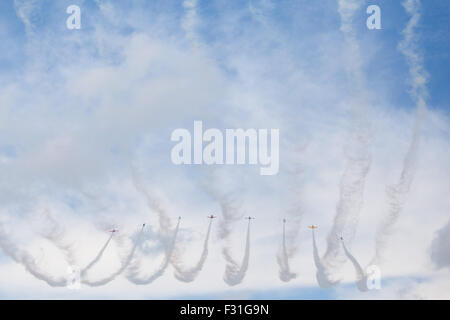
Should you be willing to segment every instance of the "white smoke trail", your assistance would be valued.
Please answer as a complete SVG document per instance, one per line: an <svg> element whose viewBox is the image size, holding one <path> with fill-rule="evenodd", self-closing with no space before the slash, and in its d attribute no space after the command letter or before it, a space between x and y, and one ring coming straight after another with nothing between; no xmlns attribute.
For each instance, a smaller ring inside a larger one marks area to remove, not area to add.
<svg viewBox="0 0 450 320"><path fill-rule="evenodd" d="M159 268L149 276L143 277L139 276L140 270L140 266L138 262L133 263L129 268L126 277L129 281L135 284L140 285L144 285L152 283L155 280L163 275L169 264L171 260L174 250L176 242L177 235L179 230L180 223L180 219L179 219L173 234L172 240L169 244L165 251L165 256L163 261Z"/></svg>
<svg viewBox="0 0 450 320"><path fill-rule="evenodd" d="M224 281L231 286L240 283L243 279L248 265L249 251L249 242L250 220L248 226L246 247L243 261L240 268L238 263L233 258L231 253L230 240L233 223L243 218L243 214L241 211L241 207L233 197L231 194L224 194L220 192L214 192L214 190L208 190L214 198L218 199L221 209L222 216L219 222L218 235L220 239L224 240L224 245L222 252L224 258L226 262L226 265L224 277Z"/></svg>
<svg viewBox="0 0 450 320"><path fill-rule="evenodd" d="M44 281L49 285L53 287L64 287L68 285L68 281L67 277L55 277L41 270L37 264L35 259L28 253L22 250L15 245L10 239L10 238L4 229L3 225L0 225L0 246L6 254L19 264L23 265L28 272L38 279Z"/></svg>
<svg viewBox="0 0 450 320"><path fill-rule="evenodd" d="M160 203L159 199L151 195L145 187L140 179L136 168L132 167L132 173L133 183L135 187L139 192L145 196L148 206L150 210L156 212L158 218L160 230L159 229L161 239L167 239L170 235L172 229L171 226L171 222L169 214L163 209Z"/></svg>
<svg viewBox="0 0 450 320"><path fill-rule="evenodd" d="M367 142L361 135L359 140L361 152L359 159L355 154L354 156L347 154L347 166L340 182L340 196L335 215L332 228L327 237L327 249L323 258L323 263L329 268L337 268L345 262L345 258L341 249L339 242L336 238L335 234L344 234L352 241L355 234L359 216L363 203L365 179L370 167L370 155L365 154L361 151L367 151L366 146Z"/></svg>
<svg viewBox="0 0 450 320"><path fill-rule="evenodd" d="M283 220L283 229L282 248L280 252L278 253L277 257L277 261L279 265L280 268L279 273L279 277L281 281L287 282L295 278L296 278L297 274L296 273L292 273L289 266L289 257L291 256L288 252L286 245L286 220Z"/></svg>
<svg viewBox="0 0 450 320"><path fill-rule="evenodd" d="M65 254L67 261L71 267L77 265L74 252L73 245L67 243L64 238L66 233L64 228L52 217L48 211L43 214L45 214L46 224L46 229L40 234L45 238L50 241ZM112 233L98 253L91 262L88 263L86 267L80 270L80 276L82 283L92 285L98 281L94 282L87 280L87 272L99 262L111 241L113 237L114 233Z"/></svg>
<svg viewBox="0 0 450 320"><path fill-rule="evenodd" d="M40 235L51 242L61 251L62 251L66 258L68 263L72 266L76 265L75 253L74 251L73 244L68 243L65 239L66 233L65 229L51 216L49 211L47 209L44 213L44 217L46 224L44 230L40 232Z"/></svg>
<svg viewBox="0 0 450 320"><path fill-rule="evenodd" d="M233 224L237 221L242 219L244 214L241 210L241 205L237 203L236 199L230 193L226 194L216 189L210 187L205 191L208 193L215 199L218 201L221 209L221 216L219 220L218 231L218 238L224 241L222 250L222 254L226 262L226 265L224 277L224 281L231 286L239 283L243 280L248 265L249 251L249 238L247 240L244 258L240 268L239 265L232 256L230 238L232 231ZM214 177L208 180L218 180ZM248 228L247 237L249 237L249 230Z"/></svg>
<svg viewBox="0 0 450 320"><path fill-rule="evenodd" d="M130 281L134 281L134 277L138 284L144 284L152 282L163 274L167 267L167 263L172 263L176 271L175 277L179 276L179 280L189 282L189 277L194 277L191 281L197 276L187 274L183 278L183 272L181 268L181 262L176 252L176 247L171 247L175 245L175 238L168 244L166 240L170 238L171 226L170 216L160 204L160 200L151 195L145 187L139 177L138 170L134 167L132 167L132 171L133 183L136 189L145 196L149 209L157 213L159 224L159 239L163 242L167 249L166 250L165 258L159 269L144 282L137 278L139 272L138 267L135 266L130 274ZM178 232L179 221L175 230L175 237Z"/></svg>
<svg viewBox="0 0 450 320"><path fill-rule="evenodd" d="M314 261L316 268L316 278L320 287L323 288L329 288L332 286L336 285L339 281L334 281L330 280L330 275L328 270L326 269L321 260L319 254L315 238L315 233L313 229L312 231L313 245L313 255Z"/></svg>
<svg viewBox="0 0 450 320"><path fill-rule="evenodd" d="M14 6L17 16L21 19L24 24L26 32L29 35L33 32L35 27L31 21L33 17L35 11L38 11L39 0L14 0Z"/></svg>
<svg viewBox="0 0 450 320"><path fill-rule="evenodd" d="M219 238L228 241L231 234L233 223L243 218L243 212L241 212L240 206L234 198L229 194L227 195L221 195L219 198L219 203L221 208L222 216L219 221L220 223L218 227L218 234Z"/></svg>
<svg viewBox="0 0 450 320"><path fill-rule="evenodd" d="M144 226L142 226L142 227L129 254L125 256L125 257L121 263L121 267L116 271L109 276L99 280L93 280L83 279L80 281L84 284L94 287L101 286L106 284L112 281L118 276L124 272L129 266L135 254L137 248L140 242L141 236L143 232L144 228Z"/></svg>
<svg viewBox="0 0 450 320"><path fill-rule="evenodd" d="M289 260L294 257L298 250L298 240L303 214L304 212L302 204L302 192L301 179L303 171L300 165L302 156L306 147L307 146L298 144L291 159L292 163L287 165L289 169L288 174L290 178L286 185L293 196L293 199L289 200L291 202L289 210L286 211L286 215L283 219L283 228L282 241L277 256L277 260L279 267L279 277L281 281L287 282L297 277L297 274L290 271Z"/></svg>
<svg viewBox="0 0 450 320"><path fill-rule="evenodd" d="M195 48L199 43L198 34L197 36L196 30L199 21L197 13L197 0L184 0L183 5L185 12L182 21L182 28L184 29L187 39L191 41Z"/></svg>
<svg viewBox="0 0 450 320"><path fill-rule="evenodd" d="M240 266L238 264L232 257L230 253L230 248L228 247L223 248L223 254L227 262L227 263L224 275L224 280L228 285L233 286L241 283L244 278L249 265L250 247L250 224L251 220L249 219L247 230L245 250L244 256L242 262Z"/></svg>
<svg viewBox="0 0 450 320"><path fill-rule="evenodd" d="M103 254L107 248L113 237L114 233L111 233L110 237L109 237L104 245L99 252L91 262L86 265L87 266L83 268L80 273L81 278L84 279L88 271L95 265L99 262L103 255Z"/></svg>
<svg viewBox="0 0 450 320"><path fill-rule="evenodd" d="M204 241L203 250L199 260L195 266L189 269L185 270L182 267L179 261L178 257L172 256L172 264L175 269L175 277L179 280L183 282L192 282L197 277L199 273L202 269L208 255L208 245L210 234L212 223L212 218L209 223L205 239Z"/></svg>
<svg viewBox="0 0 450 320"><path fill-rule="evenodd" d="M338 8L341 19L341 31L343 32L345 41L349 51L348 56L350 61L346 65L349 74L352 87L355 88L355 93L350 102L352 122L352 130L349 142L345 152L346 162L346 166L340 182L340 196L336 211L332 228L329 233L327 239L327 249L322 260L322 264L329 270L326 274L330 274L330 270L338 268L345 262L345 255L335 234L345 234L349 242L353 241L363 203L365 181L371 165L370 144L370 136L368 120L366 114L366 110L367 98L365 97L364 82L364 78L362 72L362 61L356 34L352 27L352 20L356 11L362 6L362 0L338 0Z"/></svg>
<svg viewBox="0 0 450 320"><path fill-rule="evenodd" d="M411 142L404 159L403 166L399 180L395 185L388 187L386 191L387 195L389 208L387 214L378 226L376 234L376 244L375 255L371 264L380 264L383 259L383 253L387 245L388 236L393 232L393 228L398 219L403 208L412 183L414 178L419 149L420 133L423 120L427 108L426 104L427 90L426 85L427 73L423 66L422 56L418 52L416 45L417 41L414 30L417 26L420 19L420 0L408 0L403 2L404 9L412 16L403 32L404 39L400 42L399 48L407 60L411 77L411 96L415 101L417 108L416 117Z"/></svg>
<svg viewBox="0 0 450 320"><path fill-rule="evenodd" d="M345 254L349 260L350 260L354 267L356 275L356 279L355 282L358 289L363 292L368 291L367 282L367 276L363 269L355 257L350 253L345 245L344 241L342 239L342 243Z"/></svg>

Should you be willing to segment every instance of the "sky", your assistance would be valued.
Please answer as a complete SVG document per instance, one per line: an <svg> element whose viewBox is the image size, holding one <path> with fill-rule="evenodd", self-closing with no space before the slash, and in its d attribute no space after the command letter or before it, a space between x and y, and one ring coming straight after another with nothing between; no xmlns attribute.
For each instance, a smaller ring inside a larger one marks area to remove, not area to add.
<svg viewBox="0 0 450 320"><path fill-rule="evenodd" d="M450 299L450 286L450 179L449 30L450 4L444 1L282 0L150 0L115 1L111 0L6 0L0 2L0 276L0 299ZM259 165L175 165L171 160L173 130L184 128L193 133L195 121L202 121L204 129L279 129L279 171L274 175L260 176ZM343 243L364 270L374 264L381 273L381 289L361 291L356 285L357 269L343 250ZM382 29L369 30L366 25L368 5L379 5ZM90 269L81 275L81 288L69 288L65 283L70 268ZM68 6L80 7L80 29L67 29ZM312 223L319 257L313 257ZM280 275L297 274L286 282ZM325 289L321 277L326 283L338 281ZM192 275L192 282L179 280ZM215 214L210 226L207 216ZM256 217L250 223L243 216ZM283 224L286 228L283 252ZM120 230L111 236L110 229Z"/></svg>

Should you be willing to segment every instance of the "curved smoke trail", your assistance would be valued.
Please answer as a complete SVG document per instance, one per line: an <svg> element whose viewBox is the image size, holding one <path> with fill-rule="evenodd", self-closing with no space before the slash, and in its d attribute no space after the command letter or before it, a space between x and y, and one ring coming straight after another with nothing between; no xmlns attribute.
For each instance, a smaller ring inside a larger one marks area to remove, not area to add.
<svg viewBox="0 0 450 320"><path fill-rule="evenodd" d="M416 118L411 142L404 159L403 166L399 180L395 185L388 187L386 191L389 207L388 212L377 228L375 244L376 248L374 257L371 264L381 264L384 251L387 245L388 236L393 232L393 228L398 219L403 208L412 183L414 178L419 149L420 133L423 120L427 108L426 103L427 90L426 83L427 73L423 66L422 56L417 53L416 44L417 40L414 33L414 30L418 23L420 18L420 0L407 0L402 3L404 7L411 17L406 27L403 31L404 38L399 45L400 50L406 58L408 64L411 77L411 96L415 100L417 108Z"/></svg>
<svg viewBox="0 0 450 320"><path fill-rule="evenodd" d="M166 255L164 260L159 269L154 274L144 281L143 281L137 277L139 272L136 266L130 274L130 281L136 281L140 284L150 283L163 274L169 263L172 263L175 269L175 276L178 280L189 282L194 280L197 274L187 274L191 271L198 273L204 264L195 266L201 268L196 272L195 268L191 270L187 270L185 275L181 267L181 263L176 253L175 242L175 238L178 232L179 222L178 222L173 240L168 246L169 250L166 250ZM136 168L132 166L133 185L134 183L135 188L145 196L149 209L156 212L158 216L159 226L159 238L164 244L170 236L171 229L171 222L170 217L164 208L160 205L160 201L155 197L151 195L142 183L140 179ZM205 253L207 256L207 248ZM209 238L209 232L208 234L208 240ZM202 262L201 258L199 262Z"/></svg>
<svg viewBox="0 0 450 320"><path fill-rule="evenodd" d="M28 272L38 279L45 282L49 285L53 287L64 287L68 285L68 277L54 277L40 269L35 260L31 255L17 247L9 238L2 225L0 225L0 246L6 254L19 264L23 265Z"/></svg>
<svg viewBox="0 0 450 320"><path fill-rule="evenodd" d="M133 258L137 248L140 242L141 236L143 232L144 228L144 226L143 225L134 244L129 254L123 260L120 268L109 276L99 280L91 281L93 280L83 279L81 281L82 283L93 287L100 286L104 285L112 281L126 270L130 264Z"/></svg>
<svg viewBox="0 0 450 320"><path fill-rule="evenodd" d="M340 195L332 228L329 233L327 239L327 249L323 257L322 262L325 268L329 269L328 275L332 269L340 268L345 261L345 255L335 234L345 234L347 239L351 242L355 235L359 217L363 203L365 181L371 165L370 144L370 134L368 120L366 114L366 108L367 100L364 87L364 77L362 71L362 61L355 30L352 27L352 20L355 13L362 4L362 0L338 0L338 9L341 19L341 30L344 35L344 39L349 50L348 56L352 59L347 65L351 83L355 90L355 94L350 102L352 121L352 129L349 143L345 153L346 160L346 164L343 175L340 182Z"/></svg>
<svg viewBox="0 0 450 320"><path fill-rule="evenodd" d="M320 258L316 242L314 229L313 231L312 229L313 249L313 256L315 265L317 270L316 273L316 278L320 287L323 288L329 288L332 286L336 285L339 281L334 281L330 280L330 277L329 272L322 262Z"/></svg>
<svg viewBox="0 0 450 320"><path fill-rule="evenodd" d="M152 197L151 195L142 183L137 172L136 168L132 167L132 173L133 183L135 187L139 192L145 196L149 209L157 213L160 229L160 236L163 240L170 236L171 229L172 230L170 217L166 211L162 207L159 201L156 197Z"/></svg>
<svg viewBox="0 0 450 320"><path fill-rule="evenodd" d="M39 232L41 236L49 241L59 249L64 255L67 261L71 266L76 265L76 260L73 245L69 243L65 240L66 232L63 226L60 225L53 217L50 213L48 209L43 214L46 221L46 226L44 230Z"/></svg>
<svg viewBox="0 0 450 320"><path fill-rule="evenodd" d="M335 234L345 234L347 238L353 239L357 227L358 219L363 203L363 197L365 181L370 165L370 156L366 154L358 158L347 155L347 166L340 182L340 198L337 207L332 228L327 237L327 249L323 258L324 264L329 268L337 268L345 262L345 258L340 246L339 242L336 238Z"/></svg>
<svg viewBox="0 0 450 320"><path fill-rule="evenodd" d="M138 263L136 263L130 266L127 273L126 278L131 282L138 285L144 285L152 283L155 280L163 275L169 264L171 260L174 251L175 245L180 223L180 218L177 224L171 241L168 248L166 248L165 256L163 261L159 268L155 272L149 276L145 277L139 277L139 271L140 267Z"/></svg>
<svg viewBox="0 0 450 320"><path fill-rule="evenodd" d="M67 260L70 265L76 265L75 257L73 247L71 244L68 244L64 241L65 231L48 212L45 212L45 217L47 221L47 227L45 231L41 232L41 235L45 238L50 241L65 254ZM87 273L93 266L99 262L113 237L114 233L112 233L104 245L100 250L93 260L84 268L80 270L80 274L81 280L83 284ZM86 280L86 284L90 284L89 280Z"/></svg>
<svg viewBox="0 0 450 320"><path fill-rule="evenodd" d="M99 262L103 255L103 254L107 248L113 237L114 233L111 233L110 237L109 237L104 245L96 256L86 267L81 270L80 275L82 279L84 278L86 274L93 266Z"/></svg>
<svg viewBox="0 0 450 320"><path fill-rule="evenodd" d="M223 254L227 262L227 263L223 279L228 285L233 286L241 283L245 276L246 272L248 268L250 252L250 219L249 219L247 231L245 250L244 257L240 266L236 262L231 256L228 246L223 249Z"/></svg>
<svg viewBox="0 0 450 320"><path fill-rule="evenodd" d="M219 238L228 241L231 234L233 223L237 221L242 219L244 214L241 211L240 205L233 199L231 195L222 195L219 199L219 203L221 208L222 218L218 227L218 234Z"/></svg>
<svg viewBox="0 0 450 320"><path fill-rule="evenodd" d="M240 267L238 263L233 258L231 253L230 240L233 224L237 221L243 219L243 214L241 211L241 207L232 196L231 194L224 194L220 192L212 192L213 197L218 201L221 208L222 217L219 221L218 230L218 237L224 241L224 245L222 249L222 254L226 262L226 266L224 276L224 281L231 286L238 284L243 280L248 266L249 252L249 242L250 220L249 222L247 234L247 239L244 258Z"/></svg>
<svg viewBox="0 0 450 320"><path fill-rule="evenodd" d="M175 272L174 274L177 279L183 282L192 282L196 278L203 267L204 264L208 255L208 245L210 234L212 223L212 218L209 223L205 239L204 241L203 250L199 260L196 265L192 268L185 270L180 266L180 264L174 256L172 259L172 264L175 268Z"/></svg>
<svg viewBox="0 0 450 320"><path fill-rule="evenodd" d="M289 254L286 245L286 227L285 229L286 220L283 220L283 230L282 247L281 251L277 256L277 260L280 268L279 273L279 277L281 281L287 282L295 278L296 278L297 274L290 271L289 262Z"/></svg>
<svg viewBox="0 0 450 320"><path fill-rule="evenodd" d="M367 278L366 274L361 266L354 256L350 253L345 245L344 241L342 239L342 243L345 254L349 260L350 260L354 267L356 275L356 279L355 282L358 289L363 292L368 291L367 282Z"/></svg>
<svg viewBox="0 0 450 320"><path fill-rule="evenodd" d="M250 219L248 226L246 247L245 250L244 258L240 267L238 263L232 258L230 243L230 239L233 223L243 218L243 214L240 207L232 197L230 194L213 194L218 200L221 208L222 218L220 221L218 233L219 238L224 240L224 246L222 250L222 254L226 262L224 277L224 281L231 286L239 284L243 280L248 266L249 253Z"/></svg>

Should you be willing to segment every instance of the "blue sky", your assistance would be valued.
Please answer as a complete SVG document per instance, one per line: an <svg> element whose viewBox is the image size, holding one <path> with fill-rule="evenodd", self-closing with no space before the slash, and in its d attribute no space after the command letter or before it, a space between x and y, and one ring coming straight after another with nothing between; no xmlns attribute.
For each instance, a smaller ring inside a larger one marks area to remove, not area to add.
<svg viewBox="0 0 450 320"><path fill-rule="evenodd" d="M416 11L420 17L405 51L401 49L411 17L400 1L327 0L323 1L292 0L204 1L20 0L0 2L0 133L0 238L4 240L0 254L0 296L4 298L30 297L35 298L69 297L76 298L220 298L234 295L257 299L448 298L448 266L437 268L429 252L445 246L444 237L436 234L448 223L449 156L449 26L450 4L439 0L423 1ZM169 220L172 229L179 214L183 216L176 253L183 264L193 265L199 255L205 231L206 214L216 213L208 257L196 281L185 286L172 276L177 264L172 261L163 275L147 288L129 284L124 273L100 289L87 287L73 294L65 288L52 288L25 270L23 260L28 255L39 262L36 266L50 275L64 275L71 256L77 264L87 264L104 242L107 229L116 226L123 231L90 275L94 278L113 273L136 240L136 226L145 221L152 230L144 237L149 250L138 250L141 272L157 269L166 252L157 207L150 207L132 177L134 169ZM353 253L365 267L376 249L377 226L392 208L386 196L386 186L402 183L401 174L413 178L387 246L382 273L386 284L379 292L364 294L354 288L354 269L348 261L331 273L342 283L330 289L318 288L311 248L311 236L305 225L319 224L318 242L321 255L332 246L326 239L334 230L345 173L351 171L352 152L369 153L371 160L347 212L353 216L343 228ZM175 166L170 159L172 131L178 128L193 129L193 120L202 120L205 128L278 128L280 132L280 173L275 176L260 176L255 166ZM221 279L227 262L221 250L228 245L238 263L244 254L245 225L234 218L227 222L224 204L228 199L240 215L257 215L252 231L249 268L242 283L230 289ZM277 255L280 251L282 217L294 222L288 226L290 268L299 275L287 284L278 279ZM417 116L418 98L412 94L411 86L418 83L412 68L428 76L424 85L427 112L423 119ZM368 30L366 7L376 3L381 9L381 30ZM74 4L81 8L81 30L66 29L67 7ZM420 150L409 153L416 121L422 121ZM43 217L49 214L60 232L53 242L41 235L50 228ZM343 30L345 10L353 12L349 23L354 36ZM410 171L404 158L412 153L417 167ZM220 229L231 225L232 237L221 238ZM354 133L369 140L366 145L352 138ZM416 239L409 239L412 230L424 230ZM419 55L418 62L408 60L407 52ZM17 250L9 253L12 243Z"/></svg>
<svg viewBox="0 0 450 320"><path fill-rule="evenodd" d="M433 0L423 4L419 33L426 68L432 76L429 81L430 105L445 109L450 93L442 87L448 75L447 69L449 44L447 23L449 4L441 1ZM374 84L379 83L384 71L397 70L388 77L383 77L383 82L389 81L386 86L398 85L402 76L407 73L407 67L397 47L403 27L408 19L399 1L377 1L382 10L382 30L372 32L364 28L358 28L361 39L366 43L376 42L376 46L369 48L375 51L377 56L376 63L368 64L368 72L374 75L369 80L373 80ZM339 26L339 17L335 9L337 5L334 1L324 1L320 5L311 4L306 1L283 1L274 8L269 17L271 23L289 39L304 39L306 34L311 35L337 30ZM42 1L42 5L35 8L31 16L37 33L51 34L55 42L66 39L70 32L65 27L64 10L70 4L83 4L83 30L78 33L91 33L100 10L94 1L61 1L57 3L50 1ZM15 74L22 69L27 59L25 55L26 37L25 26L16 14L13 1L5 1L0 4L3 36L8 40L5 44L9 50L2 50L1 63L2 73ZM139 8L139 19L134 26L128 23L116 24L103 21L105 27L112 29L116 32L125 34L145 29L145 25L163 15L169 20L164 31L176 34L182 32L172 26L181 20L182 14L182 7L174 1L133 1L126 4L117 4L125 16L128 8ZM215 24L229 11L244 11L249 4L239 1L198 3L198 13L202 15L203 25L197 32L208 43L219 43L223 40L220 27ZM252 28L257 27L248 13L242 13L236 32L251 32ZM408 104L406 88L402 87L391 99L395 103ZM355 18L356 22L364 26L367 15L363 9ZM292 40L291 45L300 49L302 44ZM310 48L313 55L315 47Z"/></svg>

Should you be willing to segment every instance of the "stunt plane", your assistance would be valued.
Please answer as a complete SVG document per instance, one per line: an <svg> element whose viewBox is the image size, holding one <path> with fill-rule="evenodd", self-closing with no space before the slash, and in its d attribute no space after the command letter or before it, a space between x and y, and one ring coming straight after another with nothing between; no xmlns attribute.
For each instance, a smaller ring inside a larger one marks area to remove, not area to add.
<svg viewBox="0 0 450 320"><path fill-rule="evenodd" d="M286 223L286 219L284 217L283 222L284 223Z"/></svg>
<svg viewBox="0 0 450 320"><path fill-rule="evenodd" d="M244 218L248 220L254 219L256 218L249 216Z"/></svg>
<svg viewBox="0 0 450 320"><path fill-rule="evenodd" d="M119 230L114 228L108 232L115 233L119 231Z"/></svg>
<svg viewBox="0 0 450 320"><path fill-rule="evenodd" d="M212 219L216 218L216 216L212 215L208 216L207 217L207 218Z"/></svg>
<svg viewBox="0 0 450 320"><path fill-rule="evenodd" d="M317 226L313 225L307 227L313 230L319 228Z"/></svg>

